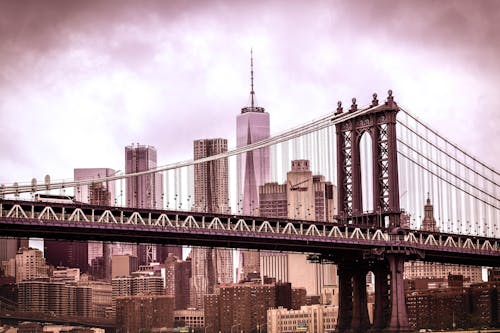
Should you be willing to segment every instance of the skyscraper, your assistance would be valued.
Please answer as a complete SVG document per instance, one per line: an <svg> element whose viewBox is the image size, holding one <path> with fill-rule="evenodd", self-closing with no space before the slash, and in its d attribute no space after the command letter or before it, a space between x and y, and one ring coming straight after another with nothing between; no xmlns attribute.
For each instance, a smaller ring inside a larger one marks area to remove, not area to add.
<svg viewBox="0 0 500 333"><path fill-rule="evenodd" d="M75 188L75 201L88 203L96 205L114 205L116 197L115 190L115 181L109 181L107 182L101 182L93 183L89 185L79 186ZM104 279L111 280L111 264L112 248L110 242L94 242L88 242L88 265L91 265L93 259L103 256L104 275ZM82 180L95 179L112 176L117 173L114 169L108 168L74 168L74 180Z"/></svg>
<svg viewBox="0 0 500 333"><path fill-rule="evenodd" d="M156 173L127 178L126 181L126 205L129 207L158 209L163 207L163 175L160 173ZM157 151L153 146L139 145L139 144L125 147L125 170L126 174L150 170L157 167ZM137 253L139 265L144 265L156 260L163 261L165 260L167 253L163 251L164 245L142 244L138 246ZM163 258L156 257L158 253L162 254Z"/></svg>
<svg viewBox="0 0 500 333"><path fill-rule="evenodd" d="M268 183L259 187L260 212L262 216L284 218L323 221L332 221L336 212L334 207L336 191L334 185L326 181L323 176L311 174L309 160L293 160L292 165L292 170L287 173L287 184ZM307 256L303 254L266 252L261 252L261 275L275 278L279 281L286 282L291 282L293 286L306 288L308 295L321 295L323 286L336 284L336 267L332 265L324 265L307 262Z"/></svg>
<svg viewBox="0 0 500 333"><path fill-rule="evenodd" d="M267 147L241 154L237 156L237 173L238 213L246 215L259 215L259 187L270 180L270 148ZM251 80L250 105L241 109L241 113L237 117L237 147L248 145L270 137L270 119L264 108L256 106L254 87L253 64L253 57L251 52ZM256 272L260 272L259 259L259 253L255 251L240 251L240 278L244 279L248 273Z"/></svg>
<svg viewBox="0 0 500 333"><path fill-rule="evenodd" d="M232 250L228 249L210 249L193 247L191 252L192 272L190 287L190 302L192 307L203 308L203 298L205 294L213 293L214 287L217 284L233 282L233 265ZM228 161L226 157L218 160L196 164L194 168L194 209L198 211L221 213L229 213L228 186ZM194 160L210 156L219 154L227 151L227 139L216 138L218 139L204 139L194 141Z"/></svg>

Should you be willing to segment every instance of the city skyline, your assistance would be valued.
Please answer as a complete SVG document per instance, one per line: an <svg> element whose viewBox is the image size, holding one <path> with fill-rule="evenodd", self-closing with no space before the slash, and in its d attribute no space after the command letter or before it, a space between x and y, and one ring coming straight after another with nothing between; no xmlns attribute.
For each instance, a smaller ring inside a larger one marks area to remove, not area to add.
<svg viewBox="0 0 500 333"><path fill-rule="evenodd" d="M258 103L272 114L271 134L334 111L337 99L348 105L351 97L357 97L361 105L368 103L373 91L382 96L391 87L401 104L451 140L498 169L497 147L484 145L485 140L498 140L495 88L499 65L493 55L500 45L491 36L498 27L496 3L484 1L479 4L468 2L399 2L385 1L374 4L323 1L313 5L303 2L287 5L283 2L245 4L220 1L213 6L187 4L173 1L168 4L153 1L139 8L133 2L116 5L116 19L108 20L107 11L114 2L93 2L61 6L58 0L42 4L27 1L13 3L1 2L1 15L5 16L0 61L1 80L0 119L3 125L0 183L20 182L50 174L53 179L70 178L74 167L110 167L122 170L122 148L134 141L158 147L158 166L188 158L192 140L202 137L227 137L230 147L236 146L234 119L242 105L248 105L248 53L252 46L257 63ZM242 20L244 13L259 14L257 20ZM103 40L102 29L108 31L110 37ZM393 18L378 25L384 15ZM140 20L136 12L150 14ZM52 22L60 32L56 34L52 28ZM406 17L404 23L396 17ZM21 117L30 121L19 122ZM169 144L175 138L176 145Z"/></svg>

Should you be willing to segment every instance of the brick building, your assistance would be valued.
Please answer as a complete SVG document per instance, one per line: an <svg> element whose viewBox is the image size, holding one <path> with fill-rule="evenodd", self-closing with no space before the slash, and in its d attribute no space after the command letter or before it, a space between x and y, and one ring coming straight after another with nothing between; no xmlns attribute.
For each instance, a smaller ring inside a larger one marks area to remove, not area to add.
<svg viewBox="0 0 500 333"><path fill-rule="evenodd" d="M118 297L116 300L116 321L117 333L121 333L138 332L143 329L164 328L174 328L174 297L163 295L162 296L150 295L138 295L133 296Z"/></svg>

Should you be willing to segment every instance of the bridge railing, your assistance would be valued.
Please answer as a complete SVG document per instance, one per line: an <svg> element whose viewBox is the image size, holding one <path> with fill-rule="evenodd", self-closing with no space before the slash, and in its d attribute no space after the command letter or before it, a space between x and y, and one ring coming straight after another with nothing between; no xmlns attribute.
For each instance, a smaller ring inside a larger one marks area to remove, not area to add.
<svg viewBox="0 0 500 333"><path fill-rule="evenodd" d="M272 238L283 241L288 240L299 241L306 244L349 244L353 247L392 247L396 246L418 248L427 250L454 251L500 256L499 239L483 237L404 229L397 229L398 234L387 228L379 228L371 226L286 219L269 219L256 217L190 212L133 209L129 208L52 204L0 200L0 226L4 225L4 231L13 230L16 224L26 224L35 229L45 229L67 227L83 230L90 227L101 227L109 229L118 228L131 231L150 231L152 239L158 233L171 233L178 238L186 234L222 235L232 239L242 238L253 239Z"/></svg>

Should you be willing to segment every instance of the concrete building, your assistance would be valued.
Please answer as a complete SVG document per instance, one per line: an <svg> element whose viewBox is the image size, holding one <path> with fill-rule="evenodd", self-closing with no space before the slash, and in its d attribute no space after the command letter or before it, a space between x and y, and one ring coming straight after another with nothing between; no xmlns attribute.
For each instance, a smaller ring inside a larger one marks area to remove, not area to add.
<svg viewBox="0 0 500 333"><path fill-rule="evenodd" d="M239 214L248 215L259 215L259 186L264 184L270 181L270 148L267 147L237 155L237 187L238 199L237 206ZM263 107L258 107L256 104L253 80L253 57L251 57L251 80L250 105L241 109L241 113L237 116L236 127L237 147L248 145L270 137L270 117ZM255 251L246 251L242 250L240 253L239 280L245 280L247 273L260 272L259 256L259 252Z"/></svg>
<svg viewBox="0 0 500 333"><path fill-rule="evenodd" d="M130 276L132 272L136 271L138 268L138 261L136 256L128 255L114 255L112 258L112 278L119 277Z"/></svg>
<svg viewBox="0 0 500 333"><path fill-rule="evenodd" d="M291 171L287 173L287 180L286 184L268 183L259 187L259 195L260 214L267 217L286 218L325 221L332 221L335 214L336 188L329 182L325 181L324 177L312 174L308 160L293 160ZM307 261L307 256L303 254L285 253L261 252L261 276L275 277L277 281L286 282L291 282L293 286L306 288L308 295L320 295L324 285L336 285L336 266L311 263Z"/></svg>
<svg viewBox="0 0 500 333"><path fill-rule="evenodd" d="M213 249L193 247L191 251L191 262L192 266L190 288L190 306L197 308L202 308L204 303L203 298L205 294L210 294L214 292L214 288L217 284L230 283L233 281L233 263L232 250L217 248ZM228 162L227 157L219 160L197 164L194 167L194 209L197 211L224 213L229 213L228 182ZM194 160L210 156L219 154L227 151L227 139L216 138L218 139L204 139L194 141Z"/></svg>
<svg viewBox="0 0 500 333"><path fill-rule="evenodd" d="M96 318L109 318L116 317L113 308L112 286L110 282L96 281L83 281L78 283L79 286L84 286L88 287L92 290L91 311L91 317Z"/></svg>
<svg viewBox="0 0 500 333"><path fill-rule="evenodd" d="M327 333L335 330L338 316L338 307L334 306L316 305L309 306L303 306L298 310L290 310L283 308L273 309L267 310L267 333L286 333L297 332L320 333Z"/></svg>
<svg viewBox="0 0 500 333"><path fill-rule="evenodd" d="M117 333L139 332L144 329L150 330L154 328L174 328L174 301L173 296L143 295L118 297L116 301L116 313Z"/></svg>
<svg viewBox="0 0 500 333"><path fill-rule="evenodd" d="M16 255L15 264L16 283L23 281L41 278L48 278L48 267L45 262L43 254L40 250L31 248L21 248Z"/></svg>
<svg viewBox="0 0 500 333"><path fill-rule="evenodd" d="M63 282L67 283L74 282L79 282L80 280L80 271L78 268L56 267L56 269L52 271L51 281L54 282Z"/></svg>
<svg viewBox="0 0 500 333"><path fill-rule="evenodd" d="M145 295L164 295L163 278L160 276L140 276L132 277L118 277L112 279L112 294L114 298L122 296Z"/></svg>
<svg viewBox="0 0 500 333"><path fill-rule="evenodd" d="M93 183L89 185L79 186L75 187L75 201L97 205L109 206L118 204L116 200L116 188L115 181L108 181L104 182ZM87 257L89 266L91 266L94 259L98 257L103 257L103 278L107 280L111 280L111 264L112 246L110 242L104 242L88 241L88 253ZM74 180L82 180L95 179L112 176L118 172L113 169L109 168L74 168Z"/></svg>
<svg viewBox="0 0 500 333"><path fill-rule="evenodd" d="M184 309L180 310L174 310L174 323L176 327L188 327L196 329L199 328L205 328L204 310L196 309ZM212 325L209 323L207 323L207 326Z"/></svg>
<svg viewBox="0 0 500 333"><path fill-rule="evenodd" d="M58 282L36 281L23 281L18 283L18 306L20 311L32 312L53 313L57 316L68 316L91 317L92 313L92 289L86 286L79 286Z"/></svg>

